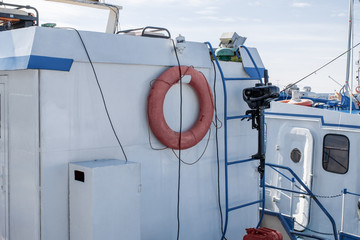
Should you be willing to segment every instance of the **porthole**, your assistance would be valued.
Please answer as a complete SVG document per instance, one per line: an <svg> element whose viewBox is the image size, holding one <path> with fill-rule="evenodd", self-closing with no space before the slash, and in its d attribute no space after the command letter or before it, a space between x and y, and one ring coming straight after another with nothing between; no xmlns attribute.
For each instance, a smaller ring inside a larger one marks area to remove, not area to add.
<svg viewBox="0 0 360 240"><path fill-rule="evenodd" d="M291 152L290 157L293 162L296 163L300 162L301 158L301 154L302 155L300 150L296 148L294 148Z"/></svg>

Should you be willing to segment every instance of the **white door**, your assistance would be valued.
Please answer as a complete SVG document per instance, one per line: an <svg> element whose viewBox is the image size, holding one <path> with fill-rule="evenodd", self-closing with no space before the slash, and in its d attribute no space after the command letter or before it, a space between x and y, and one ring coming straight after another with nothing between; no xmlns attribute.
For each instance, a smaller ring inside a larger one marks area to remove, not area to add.
<svg viewBox="0 0 360 240"><path fill-rule="evenodd" d="M313 137L309 129L304 128L294 127L284 136L285 144L284 142L285 147L284 151L285 155L288 159L287 165L296 173L311 191L312 185L312 175L313 153ZM295 220L295 229L301 231L307 226L309 222L310 212L310 197L303 195L299 195L295 194L294 197L293 212ZM300 191L297 187L302 187L297 182L294 190ZM304 189L300 190L304 192Z"/></svg>
<svg viewBox="0 0 360 240"><path fill-rule="evenodd" d="M290 168L294 171L311 191L312 179L313 151L313 137L309 129L305 128L288 126L284 125L279 132L275 141L268 142L268 152L272 154L271 156L276 156L273 162L277 164L286 166ZM291 194L288 192L273 190L269 190L270 203L273 205L268 208L287 214L292 214L295 219L295 229L301 231L308 225L310 214L310 198L304 195L294 194L293 197L292 211L290 208ZM286 176L286 177L274 171L268 171L267 182L274 186L287 189L291 189L291 183L288 178L293 178L287 171L282 171ZM300 184L296 183L294 190L299 191L303 190ZM268 157L269 160L274 158Z"/></svg>
<svg viewBox="0 0 360 240"><path fill-rule="evenodd" d="M5 95L5 88L4 83L6 79L6 76L0 76L0 240L8 240L8 199L8 187L7 182L8 184L7 178L8 174L7 173L7 161L6 140L6 123L5 108L6 104Z"/></svg>

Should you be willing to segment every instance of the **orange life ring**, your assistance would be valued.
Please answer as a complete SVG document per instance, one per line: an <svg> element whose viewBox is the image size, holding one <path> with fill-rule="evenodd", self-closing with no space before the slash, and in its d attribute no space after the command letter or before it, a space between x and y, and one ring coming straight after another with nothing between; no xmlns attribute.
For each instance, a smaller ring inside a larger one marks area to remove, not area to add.
<svg viewBox="0 0 360 240"><path fill-rule="evenodd" d="M306 106L311 107L313 105L313 101L308 99L301 99L301 101L299 102L294 102L296 101L291 102L291 100L285 100L279 102L286 103L297 105Z"/></svg>
<svg viewBox="0 0 360 240"><path fill-rule="evenodd" d="M355 88L356 93L360 93L360 85Z"/></svg>
<svg viewBox="0 0 360 240"><path fill-rule="evenodd" d="M165 119L163 111L163 106L166 94L170 88L180 80L179 77L180 75L178 66L170 68L164 72L157 78L150 91L148 98L147 113L148 115L149 125L153 133L160 142L166 146L173 149L186 149L195 145L203 139L210 127L213 119L214 109L213 97L212 92L204 75L200 72L191 67L185 66L181 66L181 73L184 75L190 75L191 79L189 84L197 93L200 105L199 115L195 123L190 130L181 133L181 142L179 147L179 141L180 133L173 130L169 127Z"/></svg>

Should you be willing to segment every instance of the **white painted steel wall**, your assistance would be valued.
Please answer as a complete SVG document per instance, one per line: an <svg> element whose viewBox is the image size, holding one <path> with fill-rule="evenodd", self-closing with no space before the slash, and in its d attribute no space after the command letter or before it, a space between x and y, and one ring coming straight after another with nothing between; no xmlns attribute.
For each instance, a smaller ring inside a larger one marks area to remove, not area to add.
<svg viewBox="0 0 360 240"><path fill-rule="evenodd" d="M42 138L42 208L43 235L44 239L67 239L67 163L71 161L111 158L124 159L111 131L90 66L86 63L75 63L70 73L42 71L41 105L43 106L41 114ZM146 103L151 81L161 74L168 67L125 65L96 64L95 66L104 92L108 108L118 134L128 156L129 160L142 163L142 239L171 239L176 235L177 160L171 150L157 151L151 149L148 142L148 126L146 114ZM216 239L220 237L220 223L217 205L217 180L215 141L214 136L215 130L213 126L208 150L198 164L191 166L182 165L181 200L181 235L183 239ZM258 195L256 164L248 164L241 166L234 166L231 172L231 203L236 204L257 199ZM237 121L229 124L229 159L245 159L256 152L256 132L251 131L250 123ZM238 236L244 234L245 228L255 226L258 218L256 205L237 213L230 213L229 235ZM241 90L244 85L252 86L254 82L239 83L229 91L237 101L230 102L230 112L243 114L245 109L241 99ZM182 153L183 159L189 162L195 161L201 154L205 146L207 138L206 136L197 146ZM223 191L223 129L220 129L221 186ZM184 101L184 118L190 115L197 115L192 103ZM212 85L212 69L201 69ZM170 115L178 113L177 103L173 109L166 109ZM162 147L151 133L151 141L155 147ZM218 85L218 100L222 98L221 89ZM184 90L184 96L194 94ZM172 123L168 123L175 125L178 120L174 118ZM219 105L221 110L221 99Z"/></svg>
<svg viewBox="0 0 360 240"><path fill-rule="evenodd" d="M111 130L91 67L76 33L72 30L32 28L35 36L31 54L69 58L74 57L75 61L70 72L43 70L1 72L9 75L9 138L10 213L11 240L39 239L47 240L69 240L68 203L68 162L109 158L124 159ZM157 151L150 149L146 105L151 82L170 66L177 65L171 40L100 34L100 33L81 32L95 67L115 129L118 134L130 161L141 163L142 194L141 203L141 239L172 239L176 237L177 168L178 161L170 149ZM217 202L217 171L215 141L215 130L212 125L209 145L202 159L193 166L182 165L180 210L181 228L180 239L219 239L221 235L219 212ZM233 166L230 170L230 206L255 201L259 197L257 163L247 163L240 166ZM235 120L229 123L229 160L247 159L257 151L257 132L251 129L251 122ZM183 54L179 56L182 65L191 65L203 73L212 87L214 80L213 70L206 44L188 42ZM229 214L228 240L240 238L245 234L245 228L256 226L258 219L258 206L252 206ZM256 81L241 81L228 83L229 115L243 115L248 107L242 100L242 88L254 85ZM197 98L191 89L184 87L184 129L189 128L197 111L197 103L188 100ZM205 146L207 136L197 146L183 151L182 156L185 161L192 162L200 156ZM240 63L222 63L226 77L246 77ZM220 163L222 204L224 189L224 132L222 127L219 132ZM178 97L169 95L166 101L165 116L178 115ZM223 122L223 95L219 72L217 72L217 93L219 117ZM151 141L155 147L162 147L154 137L150 132ZM176 126L178 119L169 117L170 126Z"/></svg>
<svg viewBox="0 0 360 240"><path fill-rule="evenodd" d="M4 114L0 119L6 119L7 125L0 124L8 138L5 147L6 165L8 168L7 184L9 203L9 235L10 239L40 239L40 171L39 142L39 134L38 89L38 80L39 74L37 70L25 70L24 71L8 72L2 71L0 74L8 77L3 82L5 90L5 109Z"/></svg>

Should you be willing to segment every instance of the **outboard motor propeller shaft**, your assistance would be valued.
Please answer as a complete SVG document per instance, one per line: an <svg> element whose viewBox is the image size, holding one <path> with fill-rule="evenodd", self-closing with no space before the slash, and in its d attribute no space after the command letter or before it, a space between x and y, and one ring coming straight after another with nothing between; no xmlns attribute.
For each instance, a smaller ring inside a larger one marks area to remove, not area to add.
<svg viewBox="0 0 360 240"><path fill-rule="evenodd" d="M247 88L243 89L243 99L248 105L251 110L246 111L246 115L251 115L252 124L252 128L258 130L258 152L251 157L254 159L260 159L260 165L258 169L262 179L264 174L265 164L265 153L264 120L264 110L270 107L270 102L276 99L280 96L280 89L276 86L272 86L271 83L268 83L267 74L265 74L265 85L260 83L255 85L255 87Z"/></svg>

